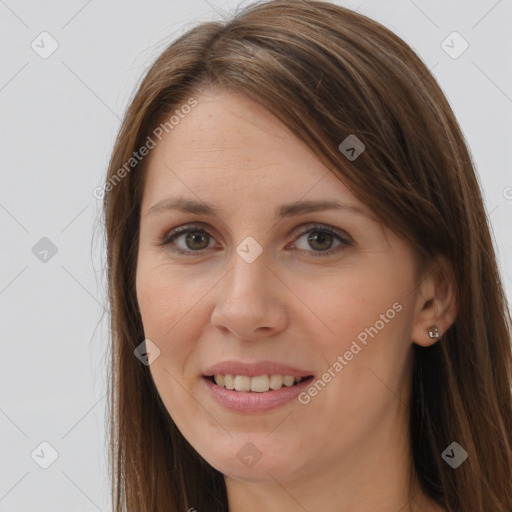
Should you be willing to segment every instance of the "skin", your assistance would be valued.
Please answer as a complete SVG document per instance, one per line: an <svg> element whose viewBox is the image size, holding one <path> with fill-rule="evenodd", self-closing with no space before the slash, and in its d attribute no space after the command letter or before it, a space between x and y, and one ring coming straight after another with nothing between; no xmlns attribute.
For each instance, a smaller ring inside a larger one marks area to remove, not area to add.
<svg viewBox="0 0 512 512"><path fill-rule="evenodd" d="M411 344L432 345L426 329L436 323L441 334L453 323L456 312L453 283L442 279L435 268L420 282L412 246L371 217L371 212L267 109L245 96L218 89L197 95L198 105L151 151L143 196L136 287L145 336L158 346L161 353L149 367L157 389L174 422L198 453L225 476L231 512L320 510L336 512L381 511L442 511L418 489L415 473L409 475L408 404ZM275 361L305 369L320 378L366 327L373 326L395 302L403 306L342 370L306 405L295 401L266 413L244 414L227 410L206 393L201 378L207 367L224 360ZM274 221L274 210L285 202L328 198L368 210L370 217L341 209L313 212ZM147 211L158 202L178 195L212 204L219 210L216 216L198 215L171 210ZM187 241L185 233L174 240L174 246L189 253L178 255L160 243L173 228L201 222L199 238ZM235 248L249 235L256 240L264 252L250 264L238 255ZM310 243L307 236L318 234L311 222L334 228L353 242L348 246L335 237ZM251 468L241 463L236 453L250 441L262 455ZM333 254L321 258L314 255L332 249ZM408 503L409 477L414 498Z"/></svg>

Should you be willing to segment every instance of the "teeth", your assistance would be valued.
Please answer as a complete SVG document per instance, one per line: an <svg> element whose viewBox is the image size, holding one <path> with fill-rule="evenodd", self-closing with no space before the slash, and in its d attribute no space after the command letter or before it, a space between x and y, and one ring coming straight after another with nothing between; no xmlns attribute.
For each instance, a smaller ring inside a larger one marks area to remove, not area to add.
<svg viewBox="0 0 512 512"><path fill-rule="evenodd" d="M251 378L250 381L250 390L254 392L265 392L269 390L269 377L265 375L261 376L259 376Z"/></svg>
<svg viewBox="0 0 512 512"><path fill-rule="evenodd" d="M280 375L272 375L270 379L270 388L273 389L279 389L282 387L283 383L283 377Z"/></svg>
<svg viewBox="0 0 512 512"><path fill-rule="evenodd" d="M243 391L246 392L251 390L251 378L247 376L235 376L234 379L234 386L235 390L239 391Z"/></svg>
<svg viewBox="0 0 512 512"><path fill-rule="evenodd" d="M288 387L292 386L295 382L295 380L293 376L284 376L283 379L283 384Z"/></svg>
<svg viewBox="0 0 512 512"><path fill-rule="evenodd" d="M234 377L231 375L225 375L224 378L224 387L229 390L233 390L235 388L234 381Z"/></svg>
<svg viewBox="0 0 512 512"><path fill-rule="evenodd" d="M214 375L214 381L219 387L223 387L229 390L234 390L242 392L268 392L270 389L275 390L280 389L284 386L289 387L302 381L303 377L295 377L287 375L283 376L284 375L264 375L253 377L237 375L219 375Z"/></svg>

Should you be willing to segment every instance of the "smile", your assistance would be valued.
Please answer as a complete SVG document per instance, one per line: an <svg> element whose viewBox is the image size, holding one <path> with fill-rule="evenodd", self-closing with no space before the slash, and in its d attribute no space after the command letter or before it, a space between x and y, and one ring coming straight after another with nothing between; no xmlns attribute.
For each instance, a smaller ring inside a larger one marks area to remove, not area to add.
<svg viewBox="0 0 512 512"><path fill-rule="evenodd" d="M288 375L263 375L251 377L244 375L226 375L218 374L210 378L216 385L222 388L243 392L253 392L262 393L271 390L278 390L284 387L290 387L301 382L305 378L301 377L295 377Z"/></svg>
<svg viewBox="0 0 512 512"><path fill-rule="evenodd" d="M243 391L225 388L225 381L228 376L228 385L230 375L226 374L224 378L224 382L222 386L216 383L214 376L203 376L201 380L206 387L209 396L222 407L241 414L251 414L264 413L291 403L312 384L314 376L293 378L294 382L288 386L283 382L280 388L272 389L269 381L276 375L251 377L240 375L232 376L232 384L239 387ZM249 381L251 386L254 378L255 382L255 388L260 391L247 390ZM278 376L284 381L287 376ZM277 377L273 380L277 387ZM217 379L223 374L217 374Z"/></svg>

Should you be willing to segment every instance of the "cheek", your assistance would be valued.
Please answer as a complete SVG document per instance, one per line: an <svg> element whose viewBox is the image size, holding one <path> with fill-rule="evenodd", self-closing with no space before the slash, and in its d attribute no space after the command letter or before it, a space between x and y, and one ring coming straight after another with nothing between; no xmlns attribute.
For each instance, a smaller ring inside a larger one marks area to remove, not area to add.
<svg viewBox="0 0 512 512"><path fill-rule="evenodd" d="M363 344L365 340L388 338L389 341L402 338L396 334L403 331L406 321L408 304L412 298L408 291L408 279L405 274L399 281L389 272L368 268L363 270L356 269L331 275L328 279L321 278L314 282L297 281L296 295L302 298L308 309L303 309L308 316L310 311L315 315L309 323L310 326L316 325L319 329L316 337L312 331L310 334L320 350L332 356L340 354L349 349L353 340L360 340Z"/></svg>
<svg viewBox="0 0 512 512"><path fill-rule="evenodd" d="M366 418L368 427L377 424L385 409L396 397L390 390L402 395L405 391L408 365L407 357L410 351L411 316L414 309L405 271L401 281L396 281L390 272L372 272L368 270L341 276L320 293L313 292L310 296L311 304L315 304L322 320L334 333L317 337L315 342L317 354L325 366L321 380L327 383L325 389L316 395L316 389L311 389L311 395L318 407L331 411L334 416L342 418L346 434L350 437L361 427L362 418ZM341 412L339 404L344 404Z"/></svg>
<svg viewBox="0 0 512 512"><path fill-rule="evenodd" d="M401 281L395 279L391 272L375 272L367 271L346 276L332 288L332 297L323 297L323 301L329 308L325 315L330 321L330 327L337 334L324 339L321 351L327 366L336 377L332 379L333 384L323 398L327 408L335 408L337 403L344 403L354 418L365 414L366 408L386 404L395 397L389 390L401 390L406 382L407 359L411 348L410 335L412 327L412 316L414 309L413 296L410 292L411 283L405 270ZM375 419L381 413L375 412Z"/></svg>
<svg viewBox="0 0 512 512"><path fill-rule="evenodd" d="M196 346L193 340L198 339L201 326L197 316L198 302L203 293L195 289L192 282L188 281L192 286L180 286L180 281L177 274L164 266L147 267L139 265L136 282L137 297L141 314L145 337L157 345L160 351L159 357L154 360L149 367L152 378L168 412L180 428L184 428L192 416L200 414L197 402L190 400L190 396L185 390L190 389L197 376L191 369Z"/></svg>
<svg viewBox="0 0 512 512"><path fill-rule="evenodd" d="M151 364L151 372L162 372L165 366L171 374L175 374L178 368L182 368L184 361L194 345L186 342L186 338L191 339L190 336L184 336L183 327L188 323L184 321L193 312L194 301L198 296L192 286L179 286L175 276L166 271L165 266L146 267L140 264L137 272L136 285L138 303L141 315L145 338L149 339L159 347L161 357Z"/></svg>
<svg viewBox="0 0 512 512"><path fill-rule="evenodd" d="M194 309L205 290L200 290L201 284L192 278L185 278L185 274L167 264L152 263L142 260L138 267L136 281L137 298L142 317L145 333L149 338L151 334L161 336L165 331L170 329Z"/></svg>

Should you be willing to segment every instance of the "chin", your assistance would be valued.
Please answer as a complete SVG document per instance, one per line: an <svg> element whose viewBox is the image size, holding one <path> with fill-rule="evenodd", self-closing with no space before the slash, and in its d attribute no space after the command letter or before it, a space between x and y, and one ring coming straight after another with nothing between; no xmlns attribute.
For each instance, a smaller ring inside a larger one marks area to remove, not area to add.
<svg viewBox="0 0 512 512"><path fill-rule="evenodd" d="M237 441L235 450L230 457L226 457L229 448L223 449L217 453L212 453L207 462L227 477L250 482L264 482L275 483L276 480L281 481L291 480L299 477L302 473L301 468L306 465L304 460L300 461L283 450L282 444L273 446L267 444L265 448L258 449L255 442L247 441L241 443Z"/></svg>

